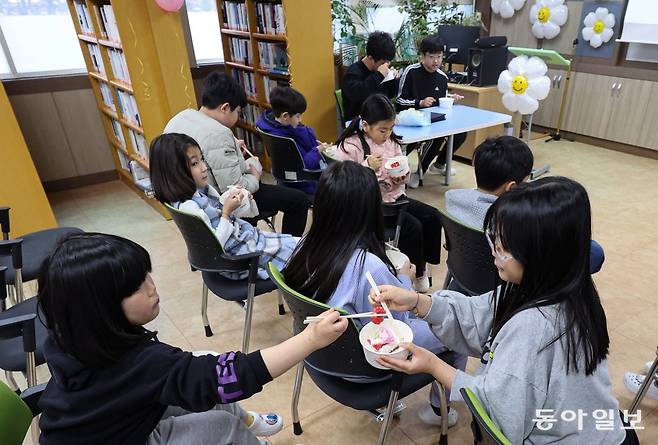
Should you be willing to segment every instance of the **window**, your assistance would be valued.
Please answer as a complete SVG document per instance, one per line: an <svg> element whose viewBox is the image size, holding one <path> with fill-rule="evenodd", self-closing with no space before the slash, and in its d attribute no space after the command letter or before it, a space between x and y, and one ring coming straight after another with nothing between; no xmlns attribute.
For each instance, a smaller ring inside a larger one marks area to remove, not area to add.
<svg viewBox="0 0 658 445"><path fill-rule="evenodd" d="M5 51L0 57L0 73L4 77L38 76L85 71L85 65L66 0L0 0L0 45Z"/></svg>
<svg viewBox="0 0 658 445"><path fill-rule="evenodd" d="M215 0L186 0L187 13L190 30L196 61L199 64L222 62L224 60L218 13Z"/></svg>

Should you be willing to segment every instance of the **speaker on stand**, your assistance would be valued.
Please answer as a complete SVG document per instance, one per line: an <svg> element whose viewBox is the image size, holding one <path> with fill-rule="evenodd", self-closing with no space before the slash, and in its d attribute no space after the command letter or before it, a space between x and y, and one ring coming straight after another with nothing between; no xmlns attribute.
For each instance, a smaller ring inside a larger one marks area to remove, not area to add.
<svg viewBox="0 0 658 445"><path fill-rule="evenodd" d="M493 36L491 37L482 37L476 41L476 47L469 49L468 67L468 85L481 86L497 85L499 74L506 69L508 54L506 45L507 41L506 36Z"/></svg>

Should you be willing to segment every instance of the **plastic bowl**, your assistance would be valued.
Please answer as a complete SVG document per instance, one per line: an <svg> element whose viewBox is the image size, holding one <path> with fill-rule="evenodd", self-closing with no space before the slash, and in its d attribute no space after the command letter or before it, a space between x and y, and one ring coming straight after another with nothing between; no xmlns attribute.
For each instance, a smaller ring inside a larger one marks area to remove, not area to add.
<svg viewBox="0 0 658 445"><path fill-rule="evenodd" d="M386 356L399 359L406 359L410 353L405 349L399 349L391 353L376 351L373 347L368 344L367 339L375 337L377 332L381 327L385 327L389 329L394 325L396 328L395 334L402 337L398 339L403 342L413 342L413 333L410 327L402 321L396 320L392 320L385 318L379 325L372 322L367 323L361 330L359 334L359 339L364 351L365 357L368 363L372 366L379 369L391 369L377 362L378 357Z"/></svg>
<svg viewBox="0 0 658 445"><path fill-rule="evenodd" d="M408 160L406 156L398 156L391 158L389 158L385 161L384 166L391 176L396 177L401 177L405 175L409 172L409 167Z"/></svg>
<svg viewBox="0 0 658 445"><path fill-rule="evenodd" d="M396 271L399 271L405 263L409 260L408 256L401 252L397 250L391 249L387 249L386 254L389 259L394 267L395 267Z"/></svg>
<svg viewBox="0 0 658 445"><path fill-rule="evenodd" d="M454 98L450 97L444 97L439 99L439 106L442 108L452 108L454 104Z"/></svg>

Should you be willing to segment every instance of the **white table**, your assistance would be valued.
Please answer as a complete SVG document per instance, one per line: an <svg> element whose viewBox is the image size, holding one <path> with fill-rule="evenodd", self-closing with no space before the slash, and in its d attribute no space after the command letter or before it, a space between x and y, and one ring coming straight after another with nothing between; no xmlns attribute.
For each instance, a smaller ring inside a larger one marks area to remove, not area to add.
<svg viewBox="0 0 658 445"><path fill-rule="evenodd" d="M446 172L444 185L450 185L450 171L452 159L454 135L511 122L512 116L504 114L462 105L455 105L451 108L431 107L422 110L429 112L436 112L446 114L446 119L424 127L394 126L394 132L402 138L401 143L407 144L425 141L447 136Z"/></svg>

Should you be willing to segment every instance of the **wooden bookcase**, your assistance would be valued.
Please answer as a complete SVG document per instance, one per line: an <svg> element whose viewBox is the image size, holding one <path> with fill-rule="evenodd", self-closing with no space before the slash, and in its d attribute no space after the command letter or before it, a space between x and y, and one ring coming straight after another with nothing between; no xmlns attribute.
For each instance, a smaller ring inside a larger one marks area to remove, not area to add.
<svg viewBox="0 0 658 445"><path fill-rule="evenodd" d="M321 141L334 141L336 133L336 120L335 115L333 45L330 2L315 0L243 0L231 1L217 0L226 71L231 75L235 73L246 73L254 76L256 94L247 97L251 106L257 107L255 115L264 109L271 108L267 100L266 88L270 81L287 84L298 90L305 96L308 105L303 117L304 124L313 128ZM284 73L266 68L261 62L261 44L278 45L285 49L288 60L288 72ZM266 6L278 4L283 14L283 20L279 27L284 33L263 32L258 25L258 19L262 14L261 3ZM243 4L246 15L246 26L241 29L229 25L227 9L237 3ZM250 62L236 61L232 52L232 43L234 39L247 43L252 55ZM237 127L257 137L255 125L243 119L238 120ZM265 167L270 163L260 155ZM248 114L243 112L243 118Z"/></svg>
<svg viewBox="0 0 658 445"><path fill-rule="evenodd" d="M171 116L186 108L197 108L185 43L179 14L162 11L153 1L137 0L67 0L108 140L111 145L116 168L122 180L166 218L171 218L165 208L135 185L128 163L132 160L148 172L148 147L152 139L160 135ZM108 21L106 12L102 13L100 8L110 4L114 17L114 32L120 39L109 36L102 21ZM76 4L85 6L88 12L85 23L81 22ZM98 55L102 61L104 72L97 70ZM125 100L133 96L134 105L131 109ZM119 69L121 55L125 61L123 70ZM143 141L141 149L132 141ZM122 80L119 71L124 71Z"/></svg>

